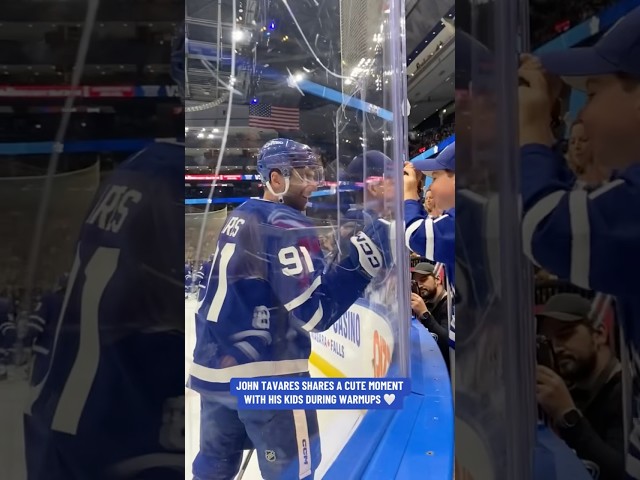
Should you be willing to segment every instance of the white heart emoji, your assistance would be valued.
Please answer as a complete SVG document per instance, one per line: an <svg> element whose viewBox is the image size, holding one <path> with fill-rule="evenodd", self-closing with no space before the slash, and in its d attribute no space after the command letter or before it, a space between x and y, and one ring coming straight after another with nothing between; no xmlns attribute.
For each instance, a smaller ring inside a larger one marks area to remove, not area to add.
<svg viewBox="0 0 640 480"><path fill-rule="evenodd" d="M390 405L394 402L395 398L395 394L385 394L384 397L384 399L388 405Z"/></svg>

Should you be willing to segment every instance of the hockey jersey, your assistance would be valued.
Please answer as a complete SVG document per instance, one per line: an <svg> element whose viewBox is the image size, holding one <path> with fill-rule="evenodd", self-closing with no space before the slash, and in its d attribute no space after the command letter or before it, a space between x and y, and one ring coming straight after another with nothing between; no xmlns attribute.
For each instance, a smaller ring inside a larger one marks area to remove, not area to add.
<svg viewBox="0 0 640 480"><path fill-rule="evenodd" d="M619 172L605 185L591 192L573 189L573 181L567 177L564 160L545 145L530 144L521 149L523 216L523 249L531 260L548 271L580 287L615 295L618 315L625 340L622 360L623 370L628 381L624 383L625 416L628 420L627 478L640 480L640 327L638 323L640 316L640 302L637 271L640 266L638 250L640 243L640 162Z"/></svg>
<svg viewBox="0 0 640 480"><path fill-rule="evenodd" d="M185 291L185 295L190 293L192 289L193 281L193 270L190 264L189 263L185 263L184 270L184 279Z"/></svg>
<svg viewBox="0 0 640 480"><path fill-rule="evenodd" d="M405 238L406 244L409 249L433 262L439 262L444 264L446 274L451 284L455 286L455 209L446 210L441 216L434 219L429 216L421 203L415 200L405 200Z"/></svg>
<svg viewBox="0 0 640 480"><path fill-rule="evenodd" d="M195 285L198 290L198 301L203 301L205 293L208 279L211 271L213 262L208 260L204 262L195 276Z"/></svg>
<svg viewBox="0 0 640 480"><path fill-rule="evenodd" d="M34 384L39 384L45 376L49 366L50 355L53 342L60 313L64 299L64 289L58 290L44 294L39 300L32 314L29 315L28 324L29 337L33 356L33 363L31 375L31 382Z"/></svg>
<svg viewBox="0 0 640 480"><path fill-rule="evenodd" d="M308 360L311 350L310 332L325 331L360 297L370 281L353 257L348 257L327 269L314 226L310 220L298 211L286 205L252 198L232 212L221 230L205 295L196 314L196 345L187 386L201 393L228 391L230 378L305 374L308 370Z"/></svg>
<svg viewBox="0 0 640 480"><path fill-rule="evenodd" d="M443 263L445 271L446 287L449 294L449 308L450 312L449 331L449 343L451 348L455 348L455 309L453 305L455 296L455 208L446 211L440 216L434 219L428 215L421 202L414 200L405 200L405 243L410 250L434 262Z"/></svg>
<svg viewBox="0 0 640 480"><path fill-rule="evenodd" d="M10 299L0 298L0 359L6 363L14 349L17 338L16 331L15 317Z"/></svg>
<svg viewBox="0 0 640 480"><path fill-rule="evenodd" d="M184 144L155 143L119 166L102 185L82 226L76 252L51 349L48 369L42 377L31 379L31 404L25 420L28 480L139 478L147 471L154 471L154 478L184 478L184 372L181 360L184 354L184 305L181 293L180 265L184 262L184 203L183 198Z"/></svg>

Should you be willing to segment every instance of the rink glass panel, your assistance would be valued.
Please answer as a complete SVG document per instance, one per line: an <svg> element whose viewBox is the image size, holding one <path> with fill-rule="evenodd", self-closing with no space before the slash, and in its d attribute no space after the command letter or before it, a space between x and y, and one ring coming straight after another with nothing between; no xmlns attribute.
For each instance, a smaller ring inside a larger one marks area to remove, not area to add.
<svg viewBox="0 0 640 480"><path fill-rule="evenodd" d="M526 480L532 478L536 428L534 358L535 337L529 268L522 253L520 209L520 173L518 140L517 77L518 61L515 51L528 51L528 1L462 3L456 10L456 133L458 173L457 177L456 260L456 312L457 318L455 359L456 469L470 478L515 478Z"/></svg>
<svg viewBox="0 0 640 480"><path fill-rule="evenodd" d="M309 365L313 376L409 376L408 332L410 320L408 276L409 262L404 242L402 211L402 167L407 151L406 116L406 81L404 45L404 7L401 1L363 0L342 0L329 3L286 1L245 5L240 14L240 2L226 1L205 7L187 4L189 51L187 68L189 78L197 78L190 95L198 101L187 101L187 125L206 130L200 137L187 135L187 148L210 148L213 156L206 161L219 172L255 174L255 153L265 139L280 136L308 144L322 159L327 183L311 197L306 214L314 222L327 263L336 262L348 252L349 236L361 229L362 222L349 218L348 212L364 205L391 223L392 248L395 264L372 282L356 305L324 333L311 334L314 345ZM319 411L324 460L316 478L326 472L366 412L333 412L330 417ZM194 247L193 240L201 235L193 225L207 216L187 216L187 258L206 259L213 252L212 233L206 243ZM187 402L187 466L195 454L197 430L198 402ZM383 152L389 159L380 172L369 163L369 151ZM359 169L349 168L355 156L366 153ZM277 107L292 109L283 118L276 115ZM187 304L187 327L194 307ZM205 232L212 232L215 221L205 226ZM238 149L245 150L244 158L237 158ZM213 194L214 203L222 197ZM188 340L187 355L192 353Z"/></svg>
<svg viewBox="0 0 640 480"><path fill-rule="evenodd" d="M227 217L228 209L224 207L215 209L211 208L208 212L195 210L185 214L185 261L193 261L198 266L204 261L208 260L209 256L214 252L219 233ZM200 249L197 248L199 243L201 243ZM204 223L204 231L201 230Z"/></svg>
<svg viewBox="0 0 640 480"><path fill-rule="evenodd" d="M42 247L37 262L37 275L31 285L26 285L26 266L29 260L31 244L23 239L32 239L34 235L37 213L40 208L46 180L44 169L36 175L31 172L23 175L0 178L0 190L5 205L11 205L3 214L0 220L5 240L1 251L2 265L0 269L2 280L0 285L17 295L27 288L33 289L36 293L51 289L64 273L68 273L73 259L74 247L84 217L87 213L88 206L96 191L99 180L99 161L87 159L88 166L68 172L56 174L52 181L50 198L47 203L47 213L43 226L41 242Z"/></svg>

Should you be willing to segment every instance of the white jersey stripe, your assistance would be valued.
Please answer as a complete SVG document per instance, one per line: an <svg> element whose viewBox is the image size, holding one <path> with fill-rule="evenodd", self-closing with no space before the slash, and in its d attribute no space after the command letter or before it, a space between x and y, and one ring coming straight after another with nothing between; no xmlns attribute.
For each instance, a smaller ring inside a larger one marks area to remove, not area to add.
<svg viewBox="0 0 640 480"><path fill-rule="evenodd" d="M589 288L590 243L590 224L588 215L587 196L587 192L583 190L576 190L569 194L569 209L572 235L571 244L571 262L570 277L571 283L584 288Z"/></svg>
<svg viewBox="0 0 640 480"><path fill-rule="evenodd" d="M262 338L269 344L271 343L272 339L271 333L266 330L248 330L231 335L230 338L231 341L236 342L244 339L250 337L258 337Z"/></svg>
<svg viewBox="0 0 640 480"><path fill-rule="evenodd" d="M264 361L238 365L222 369L216 369L203 366L194 362L190 369L190 375L203 381L215 383L229 383L232 378L241 377L249 378L265 376L277 376L308 372L309 365L307 359L294 359L296 360Z"/></svg>
<svg viewBox="0 0 640 480"><path fill-rule="evenodd" d="M321 276L317 276L309 288L300 295L284 305L285 308L289 311L291 311L303 304L312 296L315 291L320 285L322 280Z"/></svg>
<svg viewBox="0 0 640 480"><path fill-rule="evenodd" d="M410 243L411 237L416 230L423 224L424 220L418 220L420 221L416 221L406 228L405 235L405 241L407 248L411 249Z"/></svg>
<svg viewBox="0 0 640 480"><path fill-rule="evenodd" d="M434 240L435 236L434 231L434 219L426 219L425 222L425 235L426 239L425 250L425 257L429 260L434 261Z"/></svg>
<svg viewBox="0 0 640 480"><path fill-rule="evenodd" d="M318 308L312 317L302 328L307 331L312 331L316 326L322 319L323 315L323 309L321 301L320 303L319 301Z"/></svg>
<svg viewBox="0 0 640 480"><path fill-rule="evenodd" d="M522 235L523 248L525 255L537 265L540 266L533 255L532 248L533 237L539 225L557 206L566 192L562 191L557 191L539 200L529 211L525 216L523 220Z"/></svg>
<svg viewBox="0 0 640 480"><path fill-rule="evenodd" d="M299 466L299 479L306 478L311 473L312 465L309 433L305 410L293 410L294 424L298 450Z"/></svg>

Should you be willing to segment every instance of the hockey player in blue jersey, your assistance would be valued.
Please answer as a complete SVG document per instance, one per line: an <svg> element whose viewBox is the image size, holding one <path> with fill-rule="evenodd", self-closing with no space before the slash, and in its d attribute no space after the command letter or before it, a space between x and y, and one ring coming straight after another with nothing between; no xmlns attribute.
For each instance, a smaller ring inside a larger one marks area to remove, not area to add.
<svg viewBox="0 0 640 480"><path fill-rule="evenodd" d="M194 279L193 270L192 266L190 262L185 262L184 269L184 277L185 299L186 299L192 291L194 283Z"/></svg>
<svg viewBox="0 0 640 480"><path fill-rule="evenodd" d="M12 363L14 350L16 339L16 326L12 303L10 298L0 298L0 380L5 380L8 376L8 366Z"/></svg>
<svg viewBox="0 0 640 480"><path fill-rule="evenodd" d="M627 440L626 479L640 479L640 300L637 271L640 265L640 101L640 8L636 8L602 36L594 46L551 52L538 57L523 57L519 75L524 81L519 89L524 251L531 260L548 271L579 286L615 296L617 312L624 338L622 359ZM607 184L591 192L573 189L574 179L568 170L564 159L551 148L555 141L548 125L557 75L574 88L586 91L588 100L582 112L582 119L594 149L595 162L616 172ZM557 422L579 432L585 420L578 410L563 411Z"/></svg>
<svg viewBox="0 0 640 480"><path fill-rule="evenodd" d="M156 142L125 161L103 182L82 226L57 327L51 346L48 369L42 378L31 378L31 399L25 419L27 480L184 479L184 304L180 291L183 283L180 269L184 253L184 143ZM184 36L181 32L173 43L172 74L180 84L184 81Z"/></svg>
<svg viewBox="0 0 640 480"><path fill-rule="evenodd" d="M372 222L361 233L351 238L349 256L339 263L326 267L313 223L303 214L309 198L323 180L323 172L316 156L308 146L286 139L276 139L265 143L258 156L257 166L265 187L264 199L250 199L232 212L221 231L205 296L196 315L196 347L187 385L201 395L201 429L200 450L193 464L194 479L231 480L238 472L244 448L255 448L263 478L270 480L311 479L320 461L320 444L316 412L300 410L274 411L237 410L229 391L229 382L233 377L308 376L308 363L311 347L309 332L325 331L359 298L372 279L383 269L389 256L388 228L384 223Z"/></svg>
<svg viewBox="0 0 640 480"><path fill-rule="evenodd" d="M197 295L198 301L203 301L206 290L207 281L209 277L212 268L213 262L213 253L207 261L203 262L203 263L198 271L195 275L194 285L197 290Z"/></svg>
<svg viewBox="0 0 640 480"><path fill-rule="evenodd" d="M32 363L30 379L33 384L38 384L41 382L49 368L50 355L61 309L62 309L68 276L64 275L58 282L52 291L44 293L38 301L34 310L28 317L28 344L30 345L32 354Z"/></svg>

